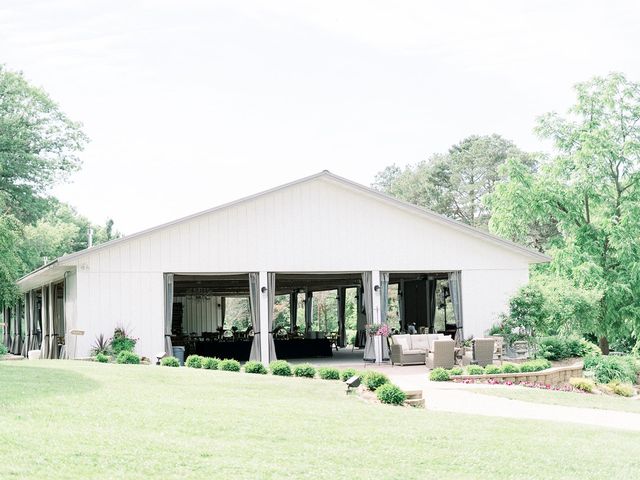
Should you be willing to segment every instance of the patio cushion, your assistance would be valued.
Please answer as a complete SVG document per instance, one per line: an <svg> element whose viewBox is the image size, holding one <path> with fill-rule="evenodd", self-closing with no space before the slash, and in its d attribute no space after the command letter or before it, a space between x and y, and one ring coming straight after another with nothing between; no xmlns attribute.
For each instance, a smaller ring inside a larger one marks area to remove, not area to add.
<svg viewBox="0 0 640 480"><path fill-rule="evenodd" d="M392 340L395 345L399 345L402 347L402 351L404 352L409 349L411 349L410 335L392 335Z"/></svg>
<svg viewBox="0 0 640 480"><path fill-rule="evenodd" d="M405 350L403 347L403 354L405 355L409 355L416 354L425 355L426 353L426 351L421 349L413 349Z"/></svg>
<svg viewBox="0 0 640 480"><path fill-rule="evenodd" d="M428 351L430 343L429 340L428 335L424 334L420 334L416 335L411 335L411 349L417 349L425 351Z"/></svg>

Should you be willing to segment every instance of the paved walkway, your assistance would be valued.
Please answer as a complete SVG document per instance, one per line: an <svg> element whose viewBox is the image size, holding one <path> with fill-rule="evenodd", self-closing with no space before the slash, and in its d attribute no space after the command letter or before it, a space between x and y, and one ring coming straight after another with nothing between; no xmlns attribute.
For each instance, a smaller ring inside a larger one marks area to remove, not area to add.
<svg viewBox="0 0 640 480"><path fill-rule="evenodd" d="M397 385L406 390L423 390L427 410L431 410L511 418L542 420L557 422L568 422L601 427L640 431L640 414L616 411L542 404L485 395L476 391L470 391L470 387L476 389L483 386L478 384L467 385L448 382L430 382L424 369L419 373L397 368L389 368L385 372ZM511 386L488 386L485 388L527 388Z"/></svg>

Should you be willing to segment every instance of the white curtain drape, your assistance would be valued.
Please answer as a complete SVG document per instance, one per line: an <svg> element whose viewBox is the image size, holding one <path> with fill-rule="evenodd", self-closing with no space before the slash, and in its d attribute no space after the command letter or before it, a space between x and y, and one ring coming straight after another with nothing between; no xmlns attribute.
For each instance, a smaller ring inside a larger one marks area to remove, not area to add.
<svg viewBox="0 0 640 480"><path fill-rule="evenodd" d="M48 300L49 310L48 308L49 328L49 354L47 358L51 359L55 359L58 357L57 352L57 339L55 327L55 310L54 306L56 301L56 295L55 288L53 284L49 284Z"/></svg>
<svg viewBox="0 0 640 480"><path fill-rule="evenodd" d="M172 333L173 313L174 283L174 273L164 273L164 294L165 298L164 313L164 348L166 356L172 356L173 352L172 341L171 337Z"/></svg>
<svg viewBox="0 0 640 480"><path fill-rule="evenodd" d="M248 274L249 280L250 310L252 326L254 334L250 354L250 360L255 361L260 361L261 359L260 334L261 336L259 321L259 312L260 292L259 273L253 272Z"/></svg>
<svg viewBox="0 0 640 480"><path fill-rule="evenodd" d="M305 336L309 336L312 330L313 308L313 292L305 292Z"/></svg>
<svg viewBox="0 0 640 480"><path fill-rule="evenodd" d="M371 336L369 332L368 326L373 324L373 311L372 272L362 272L363 300L366 319L367 331L365 339L365 349L363 359L366 361L376 362L375 354L375 350Z"/></svg>
<svg viewBox="0 0 640 480"><path fill-rule="evenodd" d="M389 272L380 272L380 284L381 324L387 324L388 302ZM389 347L386 336L382 340L382 360L385 361L389 360Z"/></svg>
<svg viewBox="0 0 640 480"><path fill-rule="evenodd" d="M276 287L276 276L275 272L268 272L267 275L268 307L268 330L269 358L269 362L276 361L276 354L273 333L274 311Z"/></svg>
<svg viewBox="0 0 640 480"><path fill-rule="evenodd" d="M31 291L24 293L24 299L25 321L26 326L25 343L25 350L28 355L28 351L32 349L33 337L33 313L31 301Z"/></svg>
<svg viewBox="0 0 640 480"><path fill-rule="evenodd" d="M457 271L448 273L448 281L450 294L455 318L456 320L457 335L456 336L459 342L462 342L464 338L463 333L463 321L461 291L461 272Z"/></svg>
<svg viewBox="0 0 640 480"><path fill-rule="evenodd" d="M48 307L49 303L49 294L47 286L43 286L41 296L41 358L46 359L49 357L49 311Z"/></svg>
<svg viewBox="0 0 640 480"><path fill-rule="evenodd" d="M3 322L4 324L3 329L4 337L3 342L9 351L10 350L11 344L10 326L9 321L8 310L7 306L2 308Z"/></svg>
<svg viewBox="0 0 640 480"><path fill-rule="evenodd" d="M338 298L337 305L338 313L338 345L341 347L345 347L346 343L346 291L346 287L340 287L338 290Z"/></svg>

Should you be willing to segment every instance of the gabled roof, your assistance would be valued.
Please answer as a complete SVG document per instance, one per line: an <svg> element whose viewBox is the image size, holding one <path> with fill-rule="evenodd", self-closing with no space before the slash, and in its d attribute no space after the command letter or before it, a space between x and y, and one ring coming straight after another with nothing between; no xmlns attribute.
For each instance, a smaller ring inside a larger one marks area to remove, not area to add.
<svg viewBox="0 0 640 480"><path fill-rule="evenodd" d="M390 196L374 189L357 183L325 170L319 173L309 176L245 197L153 227L141 231L133 234L109 241L99 245L66 255L36 270L21 278L18 282L22 281L42 270L50 268L57 264L78 258L90 253L122 243L181 223L267 195L271 193L318 179L328 180L360 193L390 204L419 216L450 227L515 252L531 259L533 264L551 261L551 257L529 248L525 247L482 230L433 212L429 210Z"/></svg>

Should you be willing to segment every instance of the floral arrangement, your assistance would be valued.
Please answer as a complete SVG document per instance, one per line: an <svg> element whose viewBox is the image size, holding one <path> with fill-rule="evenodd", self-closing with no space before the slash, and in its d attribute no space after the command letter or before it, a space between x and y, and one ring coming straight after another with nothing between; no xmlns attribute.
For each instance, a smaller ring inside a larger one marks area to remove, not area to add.
<svg viewBox="0 0 640 480"><path fill-rule="evenodd" d="M389 326L386 324L373 324L369 325L365 325L368 330L370 335L373 336L389 336L391 332Z"/></svg>

